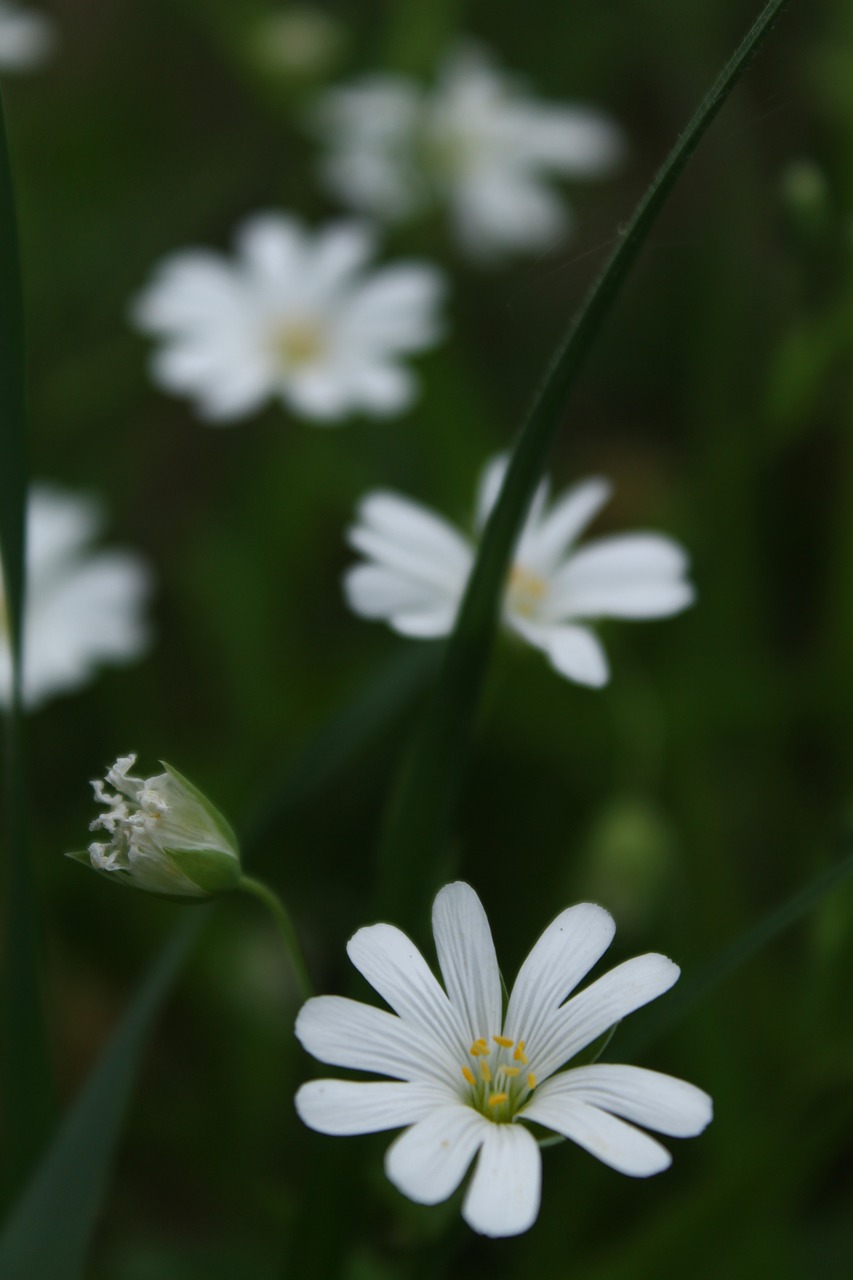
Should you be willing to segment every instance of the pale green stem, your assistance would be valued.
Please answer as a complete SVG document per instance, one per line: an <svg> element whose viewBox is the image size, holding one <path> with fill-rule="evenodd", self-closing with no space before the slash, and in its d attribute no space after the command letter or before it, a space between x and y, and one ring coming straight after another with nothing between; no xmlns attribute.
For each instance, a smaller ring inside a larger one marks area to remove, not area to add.
<svg viewBox="0 0 853 1280"><path fill-rule="evenodd" d="M252 895L265 904L276 921L292 966L302 998L307 999L315 994L313 986L297 934L289 914L283 903L276 893L262 882L249 876L243 875L237 885L237 890Z"/></svg>

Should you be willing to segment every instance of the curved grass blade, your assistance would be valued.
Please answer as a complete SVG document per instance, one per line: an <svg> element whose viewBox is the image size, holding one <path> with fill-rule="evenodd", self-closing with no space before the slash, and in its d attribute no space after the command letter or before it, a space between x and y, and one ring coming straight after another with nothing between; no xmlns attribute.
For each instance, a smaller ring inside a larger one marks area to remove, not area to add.
<svg viewBox="0 0 853 1280"><path fill-rule="evenodd" d="M38 1171L9 1218L0 1241L0 1275L18 1280L83 1280L90 1241L107 1184L130 1096L152 1025L208 912L203 908L178 926L118 1027L99 1062L67 1116Z"/></svg>
<svg viewBox="0 0 853 1280"><path fill-rule="evenodd" d="M39 945L35 887L27 845L21 670L21 648L25 582L26 436L24 317L13 182L2 103L0 97L0 550L3 590L0 594L0 627L6 628L12 659L12 691L6 720L4 856L5 906L5 945L3 989L3 1078L6 1118L4 1193L10 1197L19 1189L48 1134L53 1114L53 1096L39 981Z"/></svg>
<svg viewBox="0 0 853 1280"><path fill-rule="evenodd" d="M434 889L432 865L448 830L464 770L498 616L499 604L512 552L587 353L616 300L664 204L688 162L761 43L790 0L770 0L720 74L646 192L607 263L555 353L513 451L500 494L487 524L454 630L445 650L442 670L424 724L404 765L390 807L380 851L383 907L407 919Z"/></svg>

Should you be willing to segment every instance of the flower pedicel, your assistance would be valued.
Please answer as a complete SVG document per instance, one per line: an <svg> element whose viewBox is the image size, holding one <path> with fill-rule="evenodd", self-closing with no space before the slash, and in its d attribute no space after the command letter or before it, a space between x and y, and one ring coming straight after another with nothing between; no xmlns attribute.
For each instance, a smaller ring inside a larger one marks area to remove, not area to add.
<svg viewBox="0 0 853 1280"><path fill-rule="evenodd" d="M444 988L439 983L416 947L399 929L384 923L360 929L348 943L349 958L394 1012L342 997L322 996L307 1001L296 1020L296 1034L307 1051L326 1064L391 1077L381 1081L315 1080L300 1087L295 1106L304 1123L325 1134L347 1135L406 1128L387 1150L385 1165L388 1177L401 1192L421 1204L439 1204L456 1190L476 1156L477 1162L463 1202L462 1215L473 1229L488 1236L511 1236L527 1230L538 1217L542 1155L527 1122L539 1124L574 1142L619 1172L641 1178L664 1171L672 1161L667 1150L636 1125L678 1138L698 1135L712 1119L712 1100L701 1090L677 1078L637 1067L602 1063L559 1070L621 1019L668 990L679 977L679 968L663 955L649 954L628 960L567 999L608 947L616 930L611 916L598 905L583 904L567 908L548 926L521 967L503 1014L501 979L489 925L476 893L459 881L440 890L433 907L433 931Z"/></svg>

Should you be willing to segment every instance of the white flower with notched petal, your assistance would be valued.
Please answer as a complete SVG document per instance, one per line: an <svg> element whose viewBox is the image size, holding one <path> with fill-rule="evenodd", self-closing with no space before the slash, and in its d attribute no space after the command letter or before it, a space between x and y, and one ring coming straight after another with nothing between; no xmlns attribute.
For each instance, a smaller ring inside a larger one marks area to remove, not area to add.
<svg viewBox="0 0 853 1280"><path fill-rule="evenodd" d="M142 607L150 585L150 573L137 555L125 550L93 551L90 545L101 523L97 504L90 498L69 494L49 485L36 485L29 496L27 520L27 586L24 625L23 697L27 707L34 708L57 694L74 690L90 681L99 665L129 662L139 656L148 643L148 631L142 617ZM3 585L0 577L0 706L8 705L11 695L11 656Z"/></svg>
<svg viewBox="0 0 853 1280"><path fill-rule="evenodd" d="M7 71L27 70L40 64L50 55L55 42L54 26L46 16L11 3L0 0L0 69Z"/></svg>
<svg viewBox="0 0 853 1280"><path fill-rule="evenodd" d="M597 636L582 621L604 618L645 619L672 615L689 606L695 595L686 577L687 557L679 545L661 534L641 533L604 537L576 550L577 539L609 497L610 485L597 477L580 483L549 507L547 482L541 485L515 549L503 601L503 621L510 630L544 652L557 672L578 683L599 688L610 678L606 657ZM349 569L343 583L349 606L362 617L383 620L403 635L425 638L443 636L451 632L475 556L472 542L441 517L399 494L379 491L367 495L358 506L358 522L348 530L348 541L369 561ZM485 467L477 505L476 532L480 533L497 497L507 462L502 457Z"/></svg>
<svg viewBox="0 0 853 1280"><path fill-rule="evenodd" d="M152 363L154 380L166 390L193 397L200 415L212 423L228 423L255 412L271 397L279 397L295 415L317 422L334 423L356 412L382 417L402 412L415 398L416 384L402 357L433 345L439 337L437 309L443 290L441 273L426 265L405 262L368 273L366 269L375 247L372 234L361 224L339 222L312 236L290 217L272 214L253 217L236 233L237 261L233 263L210 251L186 251L164 261L133 306L133 320L141 329L164 340Z"/></svg>
<svg viewBox="0 0 853 1280"><path fill-rule="evenodd" d="M359 930L348 943L349 958L394 1012L330 995L309 1000L299 1013L295 1032L306 1050L326 1064L392 1077L390 1081L358 1082L319 1079L301 1086L295 1104L304 1123L326 1134L349 1135L407 1127L386 1152L386 1175L406 1195L420 1204L438 1204L454 1192L479 1152L461 1213L472 1228L489 1236L511 1236L527 1230L535 1221L540 1203L541 1159L536 1139L524 1123L535 1122L571 1140L619 1172L640 1178L661 1172L672 1162L668 1151L636 1125L678 1138L699 1134L712 1118L712 1101L702 1090L676 1078L632 1066L601 1064L558 1070L624 1017L667 991L679 977L679 968L663 955L649 954L625 962L567 999L611 943L615 923L603 908L587 903L565 909L543 933L519 972L503 1014L501 979L488 922L478 897L466 883L454 883L440 891L433 907L433 929L444 989L412 942L393 925L379 924Z"/></svg>
<svg viewBox="0 0 853 1280"><path fill-rule="evenodd" d="M484 52L468 45L454 50L443 63L435 87L429 91L402 77L374 76L329 92L316 108L316 126L330 149L324 168L328 184L346 203L387 221L403 220L436 203L447 205L457 240L470 255L483 258L547 247L566 233L570 220L564 203L548 184L551 177L589 178L604 175L614 167L623 148L619 129L602 114L588 107L543 104L529 97L515 81L497 69Z"/></svg>

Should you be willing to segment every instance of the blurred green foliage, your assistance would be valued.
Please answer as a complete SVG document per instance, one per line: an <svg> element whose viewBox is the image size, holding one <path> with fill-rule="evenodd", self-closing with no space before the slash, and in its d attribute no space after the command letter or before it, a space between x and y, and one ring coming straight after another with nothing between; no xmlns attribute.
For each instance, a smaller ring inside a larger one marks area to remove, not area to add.
<svg viewBox="0 0 853 1280"><path fill-rule="evenodd" d="M7 110L17 167L29 329L33 474L103 495L113 540L141 549L157 568L156 645L149 658L39 712L30 725L32 841L46 920L49 1017L63 1098L74 1096L179 909L114 890L58 856L79 845L92 811L88 785L120 751L176 761L249 834L247 865L285 893L323 991L349 988L344 941L371 917L380 819L397 761L427 684L430 655L346 612L337 583L349 556L341 537L359 495L375 484L402 489L466 523L482 458L509 443L553 343L652 172L753 14L740 0L598 0L362 1L321 6L343 25L335 74L386 65L422 73L457 29L480 38L548 98L590 100L623 122L631 150L617 179L572 191L579 232L560 252L489 273L464 265L433 224L395 230L386 251L441 260L452 274L452 336L420 362L425 393L404 420L317 431L273 409L231 429L209 429L146 378L147 347L126 325L128 301L163 254L191 244L227 246L235 221L258 208L287 208L315 221L337 212L315 182L313 146L300 122L312 85L277 82L252 41L263 0L55 0L62 43L51 66L7 84ZM505 643L495 660L458 831L461 872L481 893L510 976L547 920L567 902L592 894L618 916L614 957L661 949L691 971L836 859L851 819L853 646L853 5L794 4L692 164L589 364L552 465L559 486L593 471L612 475L618 488L600 528L661 527L691 548L700 603L678 620L607 631L614 680L600 693L564 683L533 653ZM425 1211L403 1200L381 1175L382 1137L333 1141L302 1129L291 1108L295 1085L315 1070L289 1032L298 1002L276 936L250 901L221 905L159 1030L132 1116L92 1265L92 1280L274 1280L289 1275L375 1280L464 1275L494 1265L508 1278L540 1271L590 1280L844 1276L850 1254L853 895L848 887L763 952L655 1044L642 1061L694 1081L715 1095L717 1120L702 1140L678 1146L671 1172L645 1183L623 1179L568 1144L546 1153L541 1220L527 1237L495 1244L470 1235L453 1205Z"/></svg>

